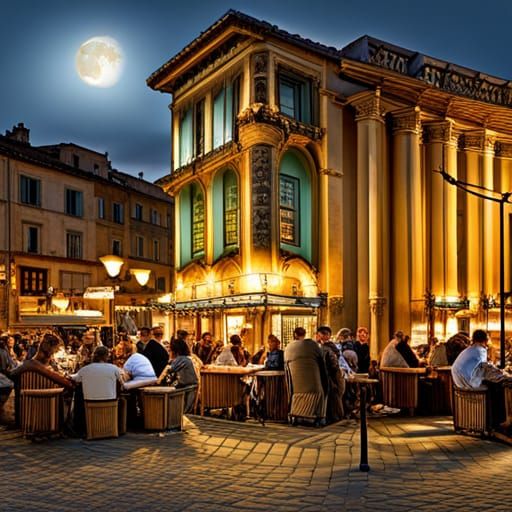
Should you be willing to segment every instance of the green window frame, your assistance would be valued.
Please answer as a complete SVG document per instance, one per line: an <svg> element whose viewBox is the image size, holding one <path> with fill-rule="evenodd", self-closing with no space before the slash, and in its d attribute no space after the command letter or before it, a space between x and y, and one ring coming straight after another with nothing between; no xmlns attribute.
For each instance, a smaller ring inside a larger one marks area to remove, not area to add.
<svg viewBox="0 0 512 512"><path fill-rule="evenodd" d="M223 180L224 231L224 248L238 245L239 219L239 212L238 185L236 175L231 171L224 173Z"/></svg>
<svg viewBox="0 0 512 512"><path fill-rule="evenodd" d="M205 215L205 205L203 193L197 185L194 185L191 190L192 194L192 209L191 207L192 220L191 224L192 228L192 256L196 257L203 253L205 248L204 241Z"/></svg>
<svg viewBox="0 0 512 512"><path fill-rule="evenodd" d="M282 243L296 246L300 245L299 229L300 225L300 191L299 186L300 184L298 179L284 174L280 174L280 239Z"/></svg>
<svg viewBox="0 0 512 512"><path fill-rule="evenodd" d="M313 100L311 80L294 74L290 72L280 69L278 72L278 102L280 111L285 115L303 123L313 124Z"/></svg>

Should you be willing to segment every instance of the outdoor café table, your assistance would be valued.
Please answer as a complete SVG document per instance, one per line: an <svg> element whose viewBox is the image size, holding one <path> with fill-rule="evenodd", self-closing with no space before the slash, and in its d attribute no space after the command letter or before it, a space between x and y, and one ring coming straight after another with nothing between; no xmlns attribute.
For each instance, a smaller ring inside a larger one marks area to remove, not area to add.
<svg viewBox="0 0 512 512"><path fill-rule="evenodd" d="M270 370L261 370L255 374L257 382L258 395L262 400L263 420L269 420L287 422L288 418L288 402L289 404L288 393L284 371Z"/></svg>
<svg viewBox="0 0 512 512"><path fill-rule="evenodd" d="M366 409L367 387L369 385L373 385L378 384L379 380L369 378L367 374L354 374L349 377L349 382L357 383L360 399L360 463L359 470L367 473L370 469L368 461L368 443L367 424Z"/></svg>
<svg viewBox="0 0 512 512"><path fill-rule="evenodd" d="M249 367L225 366L207 365L201 369L201 406L200 411L202 416L206 408L218 409L231 408L242 403L246 384L242 379L252 375L262 368L260 367Z"/></svg>

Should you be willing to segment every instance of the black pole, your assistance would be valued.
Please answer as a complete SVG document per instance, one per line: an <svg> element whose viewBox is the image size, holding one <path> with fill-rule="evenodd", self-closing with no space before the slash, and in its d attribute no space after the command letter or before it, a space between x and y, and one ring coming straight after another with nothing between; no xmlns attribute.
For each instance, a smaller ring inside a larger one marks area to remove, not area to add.
<svg viewBox="0 0 512 512"><path fill-rule="evenodd" d="M500 367L505 369L505 299L506 301L504 286L504 280L505 282L504 273L504 203L505 197L500 202L500 265L499 269L500 275Z"/></svg>
<svg viewBox="0 0 512 512"><path fill-rule="evenodd" d="M366 406L366 395L367 391L366 384L362 383L359 384L360 392L360 464L359 468L361 472L366 472L370 471L370 467L368 463L368 446L367 429Z"/></svg>

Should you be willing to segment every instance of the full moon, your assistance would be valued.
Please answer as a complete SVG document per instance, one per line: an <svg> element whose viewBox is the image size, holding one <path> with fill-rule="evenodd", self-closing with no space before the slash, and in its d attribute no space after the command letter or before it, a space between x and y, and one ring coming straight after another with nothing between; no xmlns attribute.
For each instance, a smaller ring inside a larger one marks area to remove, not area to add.
<svg viewBox="0 0 512 512"><path fill-rule="evenodd" d="M120 77L123 66L123 56L121 48L116 40L107 36L98 36L85 41L80 47L76 55L75 61L77 73L84 82L91 86L107 88L116 84Z"/></svg>

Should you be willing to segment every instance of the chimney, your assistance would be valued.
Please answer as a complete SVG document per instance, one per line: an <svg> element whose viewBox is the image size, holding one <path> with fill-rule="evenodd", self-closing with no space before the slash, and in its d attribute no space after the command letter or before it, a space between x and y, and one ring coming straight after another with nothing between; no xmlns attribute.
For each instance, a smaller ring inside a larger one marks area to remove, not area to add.
<svg viewBox="0 0 512 512"><path fill-rule="evenodd" d="M6 130L5 136L9 139L17 141L25 144L29 144L29 136L30 130L24 126L24 124L20 122L17 126L13 126L12 131Z"/></svg>
<svg viewBox="0 0 512 512"><path fill-rule="evenodd" d="M143 180L144 174L142 171L138 173L138 175L139 179Z"/></svg>

